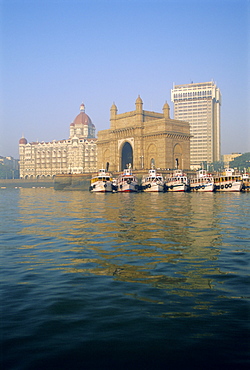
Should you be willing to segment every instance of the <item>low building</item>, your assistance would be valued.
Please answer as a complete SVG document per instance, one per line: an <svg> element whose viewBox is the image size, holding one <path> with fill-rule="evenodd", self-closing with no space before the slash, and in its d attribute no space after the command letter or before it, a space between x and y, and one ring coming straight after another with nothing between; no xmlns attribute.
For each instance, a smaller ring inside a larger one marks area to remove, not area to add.
<svg viewBox="0 0 250 370"><path fill-rule="evenodd" d="M231 153L233 154L228 154L222 155L222 160L224 163L224 168L229 168L229 163L234 160L234 158L238 157L242 155L241 153Z"/></svg>
<svg viewBox="0 0 250 370"><path fill-rule="evenodd" d="M15 179L19 178L19 160L14 158L10 156L4 157L5 156L0 156L0 178L3 179Z"/></svg>
<svg viewBox="0 0 250 370"><path fill-rule="evenodd" d="M70 125L70 135L68 139L48 142L28 142L23 136L19 141L20 169L20 178L52 177L57 174L68 173L72 173L76 174L92 172L96 171L97 149L95 134L95 127L90 118L85 112L85 108L84 104L81 104L79 113Z"/></svg>

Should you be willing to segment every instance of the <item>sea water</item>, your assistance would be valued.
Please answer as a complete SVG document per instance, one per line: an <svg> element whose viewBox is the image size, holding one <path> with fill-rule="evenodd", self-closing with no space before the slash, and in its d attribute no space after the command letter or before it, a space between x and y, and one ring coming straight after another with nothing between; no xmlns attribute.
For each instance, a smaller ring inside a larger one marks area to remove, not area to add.
<svg viewBox="0 0 250 370"><path fill-rule="evenodd" d="M84 191L59 191L36 188L32 189L0 189L1 229L1 363L3 369L215 369L242 369L249 367L249 293L250 193L175 193L101 194Z"/></svg>

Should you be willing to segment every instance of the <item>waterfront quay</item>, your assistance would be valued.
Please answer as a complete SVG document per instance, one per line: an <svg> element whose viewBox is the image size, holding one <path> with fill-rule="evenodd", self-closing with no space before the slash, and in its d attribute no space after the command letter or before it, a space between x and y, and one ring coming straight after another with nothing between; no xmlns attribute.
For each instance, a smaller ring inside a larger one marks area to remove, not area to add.
<svg viewBox="0 0 250 370"><path fill-rule="evenodd" d="M31 179L0 179L0 189L9 188L20 188L45 187L47 188L54 187L54 180L53 178L49 178L45 177L47 178Z"/></svg>
<svg viewBox="0 0 250 370"><path fill-rule="evenodd" d="M55 190L89 190L90 182L93 173L89 173L87 174L59 174L55 176L54 181L54 186ZM148 170L133 170L133 174L138 178L139 182L141 182L142 177L147 174L148 174ZM172 170L159 170L160 173L165 177L172 173ZM117 178L123 171L121 172L112 172L113 178ZM184 171L189 175L190 175L195 173L192 171Z"/></svg>

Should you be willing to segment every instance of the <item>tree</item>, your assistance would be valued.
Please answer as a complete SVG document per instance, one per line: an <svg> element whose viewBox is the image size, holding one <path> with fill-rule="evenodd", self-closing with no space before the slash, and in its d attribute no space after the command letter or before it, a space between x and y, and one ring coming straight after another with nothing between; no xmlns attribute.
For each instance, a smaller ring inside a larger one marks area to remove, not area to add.
<svg viewBox="0 0 250 370"><path fill-rule="evenodd" d="M234 160L229 163L230 168L236 168L241 171L244 171L245 168L248 171L250 171L250 152L247 152L235 158L234 159Z"/></svg>
<svg viewBox="0 0 250 370"><path fill-rule="evenodd" d="M216 161L212 163L208 166L210 167L212 171L217 172L222 172L224 168L224 162L222 161Z"/></svg>

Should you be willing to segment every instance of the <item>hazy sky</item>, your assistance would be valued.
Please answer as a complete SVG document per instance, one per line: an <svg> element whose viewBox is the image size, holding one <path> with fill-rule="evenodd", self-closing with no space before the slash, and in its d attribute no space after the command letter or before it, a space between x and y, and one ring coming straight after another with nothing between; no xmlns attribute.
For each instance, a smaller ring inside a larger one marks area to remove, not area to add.
<svg viewBox="0 0 250 370"><path fill-rule="evenodd" d="M87 113L95 124L97 131L109 128L110 107L114 101L119 113L134 110L136 97L140 94L144 104L143 109L161 112L165 101L170 102L170 92L173 85L214 80L221 91L222 96L221 117L221 132L222 154L250 151L250 96L249 92L250 78L250 2L246 0L123 0L0 0L0 71L1 101L0 124L0 155L18 157L18 141L24 135L28 141L47 141L65 139L69 138L69 126L79 112L80 103L85 103ZM173 119L172 102L170 115Z"/></svg>

